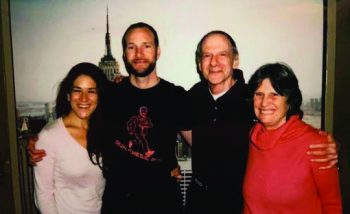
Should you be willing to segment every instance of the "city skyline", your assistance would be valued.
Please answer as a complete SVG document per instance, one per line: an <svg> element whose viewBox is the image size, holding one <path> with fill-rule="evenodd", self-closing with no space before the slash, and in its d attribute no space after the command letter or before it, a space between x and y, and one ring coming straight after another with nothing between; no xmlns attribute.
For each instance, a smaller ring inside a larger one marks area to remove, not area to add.
<svg viewBox="0 0 350 214"><path fill-rule="evenodd" d="M292 67L298 76L304 98L321 97L322 75L323 18L323 3L315 0L287 0L282 3L270 0L233 1L227 0L216 1L215 8L212 1L203 1L200 6L196 2L168 1L152 0L146 2L134 0L126 2L117 0L108 2L112 52L120 66L121 73L126 75L121 56L121 37L127 27L134 22L143 21L149 23L155 27L159 34L162 53L157 65L159 76L184 87L188 89L199 80L194 63L194 53L197 43L203 35L211 30L221 29L229 33L236 41L240 54L240 68L244 71L245 79L248 80L253 71L263 64L278 61L284 61ZM55 98L58 84L72 66L82 61L87 61L97 64L105 52L106 12L107 2L89 0L79 1L75 0L69 1L33 1L15 0L10 2L11 6L11 20L16 97L17 101L52 102Z"/></svg>

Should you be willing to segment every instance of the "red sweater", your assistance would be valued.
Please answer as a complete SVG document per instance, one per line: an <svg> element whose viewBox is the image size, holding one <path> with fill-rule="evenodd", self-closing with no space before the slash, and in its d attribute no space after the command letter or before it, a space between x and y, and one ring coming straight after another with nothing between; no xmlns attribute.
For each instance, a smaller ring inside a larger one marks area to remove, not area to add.
<svg viewBox="0 0 350 214"><path fill-rule="evenodd" d="M339 183L338 172L336 168L325 170L317 169L321 165L310 162L310 157L306 154L310 144L322 143L327 142L325 137L319 135L317 130L301 121L297 116L292 116L288 121L276 130L267 130L259 123L254 126L251 132L251 140L246 174L243 187L245 203L244 204L244 213L269 213L313 214L322 213L342 213L341 197Z"/></svg>

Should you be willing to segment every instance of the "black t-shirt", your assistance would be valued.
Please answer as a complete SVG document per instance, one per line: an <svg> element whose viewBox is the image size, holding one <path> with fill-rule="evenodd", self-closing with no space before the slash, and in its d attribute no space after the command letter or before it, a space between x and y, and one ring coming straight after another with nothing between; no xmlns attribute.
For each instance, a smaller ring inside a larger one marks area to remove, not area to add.
<svg viewBox="0 0 350 214"><path fill-rule="evenodd" d="M137 188L138 184L142 185L155 179L170 176L170 172L177 164L175 153L175 145L178 131L189 129L189 118L187 109L186 91L182 88L174 85L162 79L156 86L148 89L140 89L134 86L130 83L129 79L125 79L122 83L113 85L104 108L104 118L102 123L104 136L101 136L104 144L103 156L104 174L109 182L117 183L121 182L122 186L130 184L133 188Z"/></svg>

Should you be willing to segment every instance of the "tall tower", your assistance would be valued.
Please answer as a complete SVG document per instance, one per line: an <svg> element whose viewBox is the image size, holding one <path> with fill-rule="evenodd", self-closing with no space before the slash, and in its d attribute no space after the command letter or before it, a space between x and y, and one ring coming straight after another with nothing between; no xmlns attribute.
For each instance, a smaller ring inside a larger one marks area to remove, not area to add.
<svg viewBox="0 0 350 214"><path fill-rule="evenodd" d="M105 55L102 57L100 62L99 63L99 67L103 70L106 75L108 79L112 81L116 76L120 75L119 69L119 65L118 63L113 56L111 50L111 43L109 29L108 9L108 6L107 9L107 31L105 37L105 42L106 48Z"/></svg>

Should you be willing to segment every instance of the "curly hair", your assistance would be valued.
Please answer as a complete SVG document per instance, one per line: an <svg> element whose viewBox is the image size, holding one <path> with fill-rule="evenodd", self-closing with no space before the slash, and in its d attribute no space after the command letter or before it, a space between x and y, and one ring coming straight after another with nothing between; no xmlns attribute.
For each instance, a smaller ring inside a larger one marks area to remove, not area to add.
<svg viewBox="0 0 350 214"><path fill-rule="evenodd" d="M81 75L86 75L92 78L96 83L97 91L99 98L99 102L103 100L105 88L108 81L104 73L100 68L93 64L87 62L83 62L73 66L65 77L61 82L58 88L58 91L56 99L56 105L55 109L57 117L66 116L71 110L70 100L68 101L67 97L71 92L73 88L73 84L76 79Z"/></svg>
<svg viewBox="0 0 350 214"><path fill-rule="evenodd" d="M95 110L90 117L89 122L93 118L99 118L102 111L102 108L104 105L107 88L110 83L102 70L94 64L86 62L82 62L72 67L66 76L61 82L58 89L58 95L57 93L55 112L56 110L57 117L65 116L72 110L70 102L67 97L72 91L74 82L79 76L84 75L91 77L95 81L97 90L98 98L98 104ZM89 135L91 135L90 128L89 124L88 133L88 139L87 148L90 159L93 163L101 167L100 155L96 152L99 147L98 141L93 141L89 140Z"/></svg>

